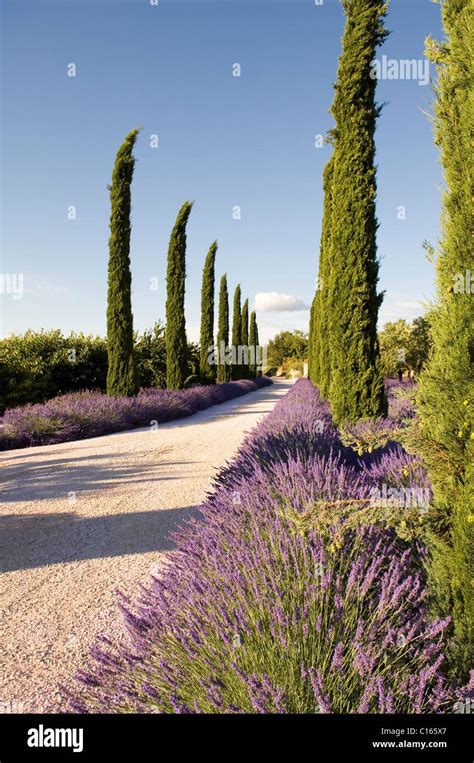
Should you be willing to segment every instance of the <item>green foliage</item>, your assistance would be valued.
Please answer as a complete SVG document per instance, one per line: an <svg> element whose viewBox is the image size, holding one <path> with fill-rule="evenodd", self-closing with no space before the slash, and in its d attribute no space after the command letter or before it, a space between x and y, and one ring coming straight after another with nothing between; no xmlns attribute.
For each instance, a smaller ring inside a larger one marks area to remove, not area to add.
<svg viewBox="0 0 474 763"><path fill-rule="evenodd" d="M336 124L334 131L335 145L333 156L330 244L323 254L323 266L327 264L330 270L328 279L323 277L323 292L328 289L322 313L329 329L330 359L329 398L335 422L354 421L362 417L386 415L386 402L377 335L377 319L382 296L377 293L378 267L376 245L377 223L375 213L376 179L374 138L376 119L380 111L375 102L376 80L370 76L371 64L377 48L387 36L383 23L386 7L384 0L346 0L344 7L347 19L343 39L343 51L339 61L338 78L332 111ZM328 332L326 328L322 338L327 344Z"/></svg>
<svg viewBox="0 0 474 763"><path fill-rule="evenodd" d="M168 389L182 389L187 376L187 345L185 321L185 287L186 265L186 226L192 207L192 202L184 202L178 214L177 219L170 238L168 253L167 276L166 324L167 384Z"/></svg>
<svg viewBox="0 0 474 763"><path fill-rule="evenodd" d="M229 341L229 304L227 282L227 276L223 275L220 281L219 304L219 312L218 327L217 342L219 357L219 363L217 367L217 382L224 382L230 380L231 371L231 367L225 364L225 357L222 357L221 349L222 345L227 348Z"/></svg>
<svg viewBox="0 0 474 763"><path fill-rule="evenodd" d="M73 333L64 337L60 330L35 332L30 330L23 335L14 335L0 340L0 410L25 404L42 402L61 393L86 389L98 389L105 390L107 373L107 345L105 339Z"/></svg>
<svg viewBox="0 0 474 763"><path fill-rule="evenodd" d="M430 322L422 316L414 320L411 325L404 320L386 323L383 329L379 334L380 351L383 370L385 375L393 375L399 371L412 370L418 373L427 361L431 346Z"/></svg>
<svg viewBox="0 0 474 763"><path fill-rule="evenodd" d="M310 309L309 331L308 336L308 351L309 355L308 360L308 376L314 384L316 384L317 368L316 368L314 347L316 343L316 335L315 318L317 306L317 291L313 298Z"/></svg>
<svg viewBox="0 0 474 763"><path fill-rule="evenodd" d="M156 322L152 330L145 330L142 335L136 335L135 340L135 363L137 371L137 379L140 387L147 387L166 388L166 351L165 328L160 322Z"/></svg>
<svg viewBox="0 0 474 763"><path fill-rule="evenodd" d="M242 330L241 307L241 288L239 283L234 291L233 308L232 337L232 344L235 351L237 353L242 344ZM232 380L239 380L242 376L242 366L237 361L232 367L231 376Z"/></svg>
<svg viewBox="0 0 474 763"><path fill-rule="evenodd" d="M331 379L330 346L329 338L330 334L329 311L329 279L331 267L330 251L331 241L331 219L333 204L333 186L334 152L324 169L323 180L324 204L320 248L319 270L317 287L312 306L313 336L310 345L310 363L311 367L310 376L311 380L318 386L323 397L327 398Z"/></svg>
<svg viewBox="0 0 474 763"><path fill-rule="evenodd" d="M0 410L30 403L40 403L62 394L86 390L106 390L108 354L106 338L73 333L65 337L60 330L34 332L30 330L23 335L14 335L0 340ZM134 335L134 360L138 385L142 387L166 387L166 351L163 325L157 322L153 329Z"/></svg>
<svg viewBox="0 0 474 763"><path fill-rule="evenodd" d="M241 343L244 348L249 348L249 301L250 300L246 299L243 304L242 308L241 317ZM249 363L246 365L243 365L241 374L242 378L250 378L250 368ZM249 361L250 363L250 355L249 357Z"/></svg>
<svg viewBox="0 0 474 763"><path fill-rule="evenodd" d="M445 0L441 7L445 40L440 44L427 40L427 54L437 66L436 98L434 112L435 142L439 146L446 184L443 205L441 246L436 259L437 283L437 301L431 315L433 350L420 379L417 397L419 424L411 433L413 447L422 455L433 485L436 510L444 516L444 528L432 546L431 585L437 612L454 615L454 637L451 657L453 672L466 677L473 645L472 588L472 568L474 484L472 465L474 461L473 415L474 401L474 298L470 288L461 288L460 284L467 284L466 274L474 271L472 200L474 196L472 138L470 132L473 111L474 9L471 0Z"/></svg>
<svg viewBox="0 0 474 763"><path fill-rule="evenodd" d="M256 318L256 314L253 310L250 314L249 325L249 347L256 348L259 344L258 328ZM257 376L256 349L254 349L253 357L254 361L250 366L249 371L250 377L253 378Z"/></svg>
<svg viewBox="0 0 474 763"><path fill-rule="evenodd" d="M286 359L293 358L302 363L307 358L308 350L308 335L300 330L289 331L283 330L268 342L267 353L267 363L268 367L281 367Z"/></svg>
<svg viewBox="0 0 474 763"><path fill-rule="evenodd" d="M110 189L111 210L110 223L108 277L107 327L108 364L107 393L114 396L133 395L137 390L137 382L133 359L133 320L131 304L130 239L131 229L130 217L131 203L131 189L135 160L133 156L133 148L139 131L135 129L126 137L116 156Z"/></svg>
<svg viewBox="0 0 474 763"><path fill-rule="evenodd" d="M287 357L283 362L279 369L276 370L281 370L282 374L285 378L295 378L295 375L303 376L304 368L304 361L296 357Z"/></svg>
<svg viewBox="0 0 474 763"><path fill-rule="evenodd" d="M202 380L215 381L216 375L216 366L209 364L208 360L210 349L214 344L214 293L215 271L215 259L218 246L215 240L211 245L204 264L202 280L201 303L200 349L200 373Z"/></svg>

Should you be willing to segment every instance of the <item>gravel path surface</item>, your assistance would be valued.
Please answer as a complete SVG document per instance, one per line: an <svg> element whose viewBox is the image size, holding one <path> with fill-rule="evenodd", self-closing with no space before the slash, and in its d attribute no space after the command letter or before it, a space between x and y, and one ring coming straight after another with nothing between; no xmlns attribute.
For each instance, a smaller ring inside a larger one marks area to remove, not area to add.
<svg viewBox="0 0 474 763"><path fill-rule="evenodd" d="M165 552L173 548L168 535L197 508L211 485L212 476L236 451L246 433L288 390L292 382L278 382L274 385L153 430L143 428L87 440L6 452L0 456L1 470L0 597L2 656L0 711L42 712L59 704L58 684L66 682L100 632L123 638L114 588L131 594L163 561Z"/></svg>

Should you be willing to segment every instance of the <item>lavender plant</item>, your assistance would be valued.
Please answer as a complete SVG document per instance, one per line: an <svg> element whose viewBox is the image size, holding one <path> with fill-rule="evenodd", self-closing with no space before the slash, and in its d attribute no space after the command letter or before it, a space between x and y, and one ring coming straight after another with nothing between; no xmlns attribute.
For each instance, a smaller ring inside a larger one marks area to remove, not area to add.
<svg viewBox="0 0 474 763"><path fill-rule="evenodd" d="M69 698L69 708L78 712L263 713L338 713L451 712L460 690L443 675L445 633L450 620L430 620L427 607L427 589L422 561L426 552L419 540L405 541L392 528L368 522L342 532L338 505L367 501L375 481L389 473L402 480L405 467L416 480L416 469L399 450L379 452L354 461L354 453L340 442L325 405L310 382L301 380L248 437L236 458L217 475L214 491L201 508L201 517L183 526L176 536L177 547L160 573L152 579L135 602L121 596L120 601L132 647L114 644L105 636L92 652L90 660L78 674L77 690ZM334 513L333 521L301 532L295 520L322 503L327 514Z"/></svg>
<svg viewBox="0 0 474 763"><path fill-rule="evenodd" d="M113 397L99 392L85 391L58 396L43 404L27 405L7 410L0 420L0 450L18 448L35 445L51 444L96 436L124 430L139 426L148 426L152 420L162 423L191 415L212 405L224 402L272 383L266 376L251 380L243 380L215 385L197 386L184 390L143 389L134 397Z"/></svg>

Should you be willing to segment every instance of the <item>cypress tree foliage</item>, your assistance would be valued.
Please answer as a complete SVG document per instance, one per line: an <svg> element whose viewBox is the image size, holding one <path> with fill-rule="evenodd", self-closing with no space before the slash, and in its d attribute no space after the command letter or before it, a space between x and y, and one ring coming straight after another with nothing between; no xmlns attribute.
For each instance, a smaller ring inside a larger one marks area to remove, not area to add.
<svg viewBox="0 0 474 763"><path fill-rule="evenodd" d="M214 382L216 378L216 366L209 364L208 360L210 349L214 344L214 293L215 271L215 259L218 245L216 240L211 245L204 264L202 280L201 301L200 351L200 374L202 379Z"/></svg>
<svg viewBox="0 0 474 763"><path fill-rule="evenodd" d="M258 345L259 341L258 336L258 329L256 319L256 314L254 310L250 314L249 342L249 348L254 348L253 352L250 356L253 362L250 365L249 369L250 377L253 378L257 376L256 349Z"/></svg>
<svg viewBox="0 0 474 763"><path fill-rule="evenodd" d="M234 291L233 308L232 339L233 351L237 354L242 344L242 329L241 306L241 288L239 283ZM242 375L242 366L238 362L238 356L236 362L232 367L232 371L231 378L234 380L240 379Z"/></svg>
<svg viewBox="0 0 474 763"><path fill-rule="evenodd" d="M380 110L375 103L376 80L371 65L376 49L388 34L382 24L386 9L385 0L342 0L346 16L342 55L339 60L338 79L332 112L336 122L332 189L330 249L324 253L323 261L330 261L329 292L324 299L323 315L330 328L330 379L329 398L336 423L346 420L354 421L362 417L385 415L386 402L377 335L377 319L382 296L377 293L378 265L376 254L376 223L375 208L376 184L374 160L375 150L374 136L376 120Z"/></svg>
<svg viewBox="0 0 474 763"><path fill-rule="evenodd" d="M474 483L474 291L473 205L474 193L471 124L473 107L474 7L472 0L445 0L441 7L443 27L446 37L441 44L427 39L427 53L436 65L438 77L435 87L434 129L436 143L440 149L446 187L443 202L441 246L436 258L437 296L432 316L433 351L419 381L417 396L419 425L412 430L414 450L421 453L430 475L434 493L433 508L436 533L432 540L431 587L435 606L439 614L453 616L453 639L450 657L453 672L466 679L473 647L473 611L472 570Z"/></svg>
<svg viewBox="0 0 474 763"><path fill-rule="evenodd" d="M167 389L182 389L187 376L187 343L185 323L185 286L186 264L186 226L192 207L192 202L185 202L179 212L169 242L166 283L167 287L166 314L166 347L167 369Z"/></svg>
<svg viewBox="0 0 474 763"><path fill-rule="evenodd" d="M316 301L316 292L311 303L310 312L308 340L308 375L313 384L316 384L315 377L314 352L313 348L314 348L316 339L315 336L315 323Z"/></svg>
<svg viewBox="0 0 474 763"><path fill-rule="evenodd" d="M317 288L314 300L313 339L311 346L313 358L312 363L312 380L319 388L322 396L328 398L331 376L330 320L329 289L331 266L331 217L333 202L333 183L334 151L323 172L323 182L324 204L321 237L319 267Z"/></svg>
<svg viewBox="0 0 474 763"><path fill-rule="evenodd" d="M230 380L231 372L231 366L225 364L225 353L229 343L229 305L227 281L227 277L225 273L221 278L220 282L219 301L218 331L217 336L217 343L219 358L219 363L217 367L217 382L225 382ZM224 347L224 354L221 352Z"/></svg>
<svg viewBox="0 0 474 763"><path fill-rule="evenodd" d="M130 214L131 206L131 185L135 161L133 154L133 149L139 130L135 129L130 132L117 153L112 176L112 183L109 188L111 204L109 250L108 273L107 332L108 369L107 374L107 394L115 396L131 396L137 392L137 386L133 355L134 340L133 333L133 320L131 304L130 238L131 230Z"/></svg>
<svg viewBox="0 0 474 763"><path fill-rule="evenodd" d="M242 378L248 378L250 374L249 365L249 355L248 351L249 343L249 302L247 298L243 304L242 308L241 317L241 336L242 346L247 349L247 364L242 365Z"/></svg>
<svg viewBox="0 0 474 763"><path fill-rule="evenodd" d="M255 343L257 347L259 344L259 336L258 325L256 321L255 319ZM263 374L263 368L258 369L257 367L257 373L256 375L261 377Z"/></svg>

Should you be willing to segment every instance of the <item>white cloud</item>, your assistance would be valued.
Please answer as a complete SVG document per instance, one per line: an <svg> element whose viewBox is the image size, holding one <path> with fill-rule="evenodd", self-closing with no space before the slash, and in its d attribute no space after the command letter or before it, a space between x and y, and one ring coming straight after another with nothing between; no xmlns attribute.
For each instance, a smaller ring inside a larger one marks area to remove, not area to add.
<svg viewBox="0 0 474 763"><path fill-rule="evenodd" d="M379 324L382 328L388 322L393 322L402 319L410 322L415 318L423 314L426 310L426 303L421 300L416 300L408 298L401 298L384 301L382 304L379 316Z"/></svg>
<svg viewBox="0 0 474 763"><path fill-rule="evenodd" d="M255 299L254 310L262 312L291 312L308 310L309 306L304 303L304 301L296 297L276 292L262 292L255 295Z"/></svg>

